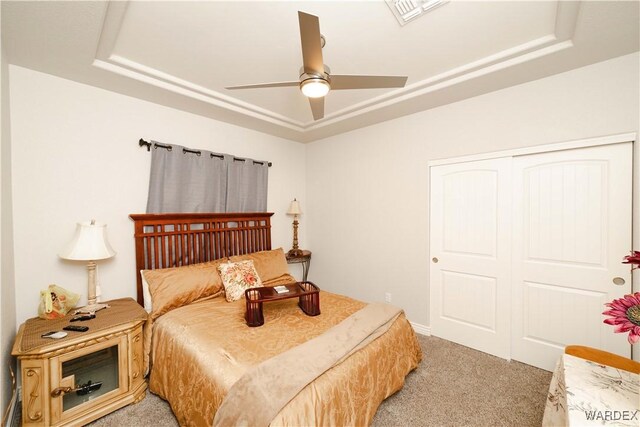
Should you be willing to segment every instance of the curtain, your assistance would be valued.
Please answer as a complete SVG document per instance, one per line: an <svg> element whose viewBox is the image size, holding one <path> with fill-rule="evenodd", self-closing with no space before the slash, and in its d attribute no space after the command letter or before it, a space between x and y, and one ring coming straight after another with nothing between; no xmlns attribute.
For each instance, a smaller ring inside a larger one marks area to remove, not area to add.
<svg viewBox="0 0 640 427"><path fill-rule="evenodd" d="M267 208L267 190L268 166L266 162L255 162L249 158L242 161L234 160L228 165L227 174L227 189L226 212L264 212Z"/></svg>
<svg viewBox="0 0 640 427"><path fill-rule="evenodd" d="M267 162L256 162L250 159L238 159L231 155L214 153L204 150L193 150L177 145L171 145L171 150L154 145L152 152L147 213L188 212L253 212L266 211L268 167Z"/></svg>

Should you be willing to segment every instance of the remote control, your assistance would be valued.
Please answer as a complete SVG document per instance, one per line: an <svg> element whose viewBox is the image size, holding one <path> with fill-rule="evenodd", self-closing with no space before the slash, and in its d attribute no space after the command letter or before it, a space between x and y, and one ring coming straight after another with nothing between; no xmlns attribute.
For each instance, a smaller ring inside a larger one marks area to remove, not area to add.
<svg viewBox="0 0 640 427"><path fill-rule="evenodd" d="M65 327L62 329L69 331L82 332L86 332L89 328L90 327L84 326L70 325Z"/></svg>
<svg viewBox="0 0 640 427"><path fill-rule="evenodd" d="M83 315L77 316L69 320L72 322L79 321L84 321L92 319L96 317L95 314L86 314L88 315Z"/></svg>

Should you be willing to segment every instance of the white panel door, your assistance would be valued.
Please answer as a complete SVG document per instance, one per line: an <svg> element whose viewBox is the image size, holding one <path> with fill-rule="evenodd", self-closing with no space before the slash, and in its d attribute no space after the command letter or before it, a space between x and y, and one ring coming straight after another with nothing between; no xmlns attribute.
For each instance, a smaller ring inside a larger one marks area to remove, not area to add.
<svg viewBox="0 0 640 427"><path fill-rule="evenodd" d="M587 345L630 357L630 347L624 334L614 334L612 327L603 323L604 304L631 291L630 266L620 263L631 248L632 192L632 143L618 144L517 157L513 158L513 282L512 297L513 315L512 358L551 371L565 346L570 344ZM612 282L615 277L622 278L626 283L618 286Z"/></svg>
<svg viewBox="0 0 640 427"><path fill-rule="evenodd" d="M432 334L503 358L509 358L510 335L509 324L509 286L511 262L510 255L510 191L502 191L510 187L510 158L506 158L431 167L430 245L431 262L430 275L430 310Z"/></svg>

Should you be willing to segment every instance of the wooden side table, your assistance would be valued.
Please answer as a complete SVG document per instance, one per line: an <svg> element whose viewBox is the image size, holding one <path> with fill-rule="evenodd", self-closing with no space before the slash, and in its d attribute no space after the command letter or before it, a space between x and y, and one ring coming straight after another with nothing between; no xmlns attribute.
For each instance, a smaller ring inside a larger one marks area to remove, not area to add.
<svg viewBox="0 0 640 427"><path fill-rule="evenodd" d="M143 352L143 326L147 319L147 313L131 297L107 302L111 307L97 311L95 319L70 323L71 315L56 320L30 319L20 326L11 354L18 357L23 381L22 388L22 426L52 426L83 425L128 404L137 402L144 398L147 385L144 379L145 370ZM40 337L48 331L61 331L70 324L90 327L86 332L67 331L67 336L58 340Z"/></svg>
<svg viewBox="0 0 640 427"><path fill-rule="evenodd" d="M307 281L308 272L310 267L311 258L312 252L307 250L303 250L302 255L296 256L292 256L287 253L285 254L286 258L288 264L294 264L298 263L302 264L303 274L302 281L305 282Z"/></svg>

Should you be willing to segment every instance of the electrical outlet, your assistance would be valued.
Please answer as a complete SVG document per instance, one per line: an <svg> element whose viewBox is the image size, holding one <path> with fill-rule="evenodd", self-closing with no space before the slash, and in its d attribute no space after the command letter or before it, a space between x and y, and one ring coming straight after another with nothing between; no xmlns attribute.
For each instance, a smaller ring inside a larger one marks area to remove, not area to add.
<svg viewBox="0 0 640 427"><path fill-rule="evenodd" d="M385 294L385 302L387 303L391 303L392 298L391 293L387 292Z"/></svg>

